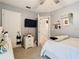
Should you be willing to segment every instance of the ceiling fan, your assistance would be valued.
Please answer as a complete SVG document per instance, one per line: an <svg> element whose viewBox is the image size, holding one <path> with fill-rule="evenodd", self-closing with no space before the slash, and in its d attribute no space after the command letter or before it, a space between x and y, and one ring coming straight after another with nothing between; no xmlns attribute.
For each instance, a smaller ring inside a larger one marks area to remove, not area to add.
<svg viewBox="0 0 79 59"><path fill-rule="evenodd" d="M46 0L39 0L39 5L43 5ZM27 9L31 9L33 7L29 6L26 6Z"/></svg>
<svg viewBox="0 0 79 59"><path fill-rule="evenodd" d="M39 0L39 5L43 5L44 4L46 0ZM60 3L60 0L54 0L52 1L56 4ZM27 9L31 9L33 7L30 6L26 6Z"/></svg>
<svg viewBox="0 0 79 59"><path fill-rule="evenodd" d="M40 5L43 5L44 4L46 0L40 0ZM56 4L60 3L60 0L54 0L52 1Z"/></svg>

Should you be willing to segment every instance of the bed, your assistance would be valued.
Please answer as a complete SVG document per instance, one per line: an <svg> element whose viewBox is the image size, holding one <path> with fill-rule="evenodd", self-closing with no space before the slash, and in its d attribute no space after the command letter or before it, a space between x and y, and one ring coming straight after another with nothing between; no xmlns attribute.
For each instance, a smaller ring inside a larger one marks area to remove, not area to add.
<svg viewBox="0 0 79 59"><path fill-rule="evenodd" d="M48 58L46 59L79 59L79 38L70 38L72 37L65 39L67 40L58 41L52 40L50 39L46 41L41 51L41 56L43 57L47 57L44 59Z"/></svg>

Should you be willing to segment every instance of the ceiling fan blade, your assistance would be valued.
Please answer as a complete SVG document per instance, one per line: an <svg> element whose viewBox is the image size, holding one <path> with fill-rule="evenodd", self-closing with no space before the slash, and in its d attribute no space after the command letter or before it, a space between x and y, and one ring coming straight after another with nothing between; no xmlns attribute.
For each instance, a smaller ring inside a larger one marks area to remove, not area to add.
<svg viewBox="0 0 79 59"><path fill-rule="evenodd" d="M60 3L60 0L53 0L56 4Z"/></svg>
<svg viewBox="0 0 79 59"><path fill-rule="evenodd" d="M43 3L47 0L40 0L40 5L45 4Z"/></svg>

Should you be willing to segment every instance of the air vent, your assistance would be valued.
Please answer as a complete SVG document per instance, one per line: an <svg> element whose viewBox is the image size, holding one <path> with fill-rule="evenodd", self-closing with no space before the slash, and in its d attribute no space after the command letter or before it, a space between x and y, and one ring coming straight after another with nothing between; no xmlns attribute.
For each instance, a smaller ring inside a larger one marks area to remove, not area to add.
<svg viewBox="0 0 79 59"><path fill-rule="evenodd" d="M57 4L61 2L59 0L55 0L53 1Z"/></svg>
<svg viewBox="0 0 79 59"><path fill-rule="evenodd" d="M31 9L31 7L30 6L26 6L26 8Z"/></svg>

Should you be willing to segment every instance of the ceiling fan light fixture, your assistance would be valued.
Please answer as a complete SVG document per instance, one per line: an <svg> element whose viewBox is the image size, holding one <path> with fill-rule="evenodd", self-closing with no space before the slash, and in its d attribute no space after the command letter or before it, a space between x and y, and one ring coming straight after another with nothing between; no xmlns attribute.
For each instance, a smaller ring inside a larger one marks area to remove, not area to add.
<svg viewBox="0 0 79 59"><path fill-rule="evenodd" d="M53 1L57 4L60 3L60 0L55 0Z"/></svg>
<svg viewBox="0 0 79 59"><path fill-rule="evenodd" d="M40 5L44 4L45 0L40 0Z"/></svg>
<svg viewBox="0 0 79 59"><path fill-rule="evenodd" d="M45 2L40 2L40 6L41 5Z"/></svg>

